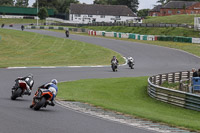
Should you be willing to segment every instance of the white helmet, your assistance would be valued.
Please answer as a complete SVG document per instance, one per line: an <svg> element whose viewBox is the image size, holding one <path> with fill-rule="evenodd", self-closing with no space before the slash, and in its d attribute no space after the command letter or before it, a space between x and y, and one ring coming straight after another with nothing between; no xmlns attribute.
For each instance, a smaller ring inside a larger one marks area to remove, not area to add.
<svg viewBox="0 0 200 133"><path fill-rule="evenodd" d="M56 79L52 79L51 82L52 83L56 85L57 85L58 81Z"/></svg>

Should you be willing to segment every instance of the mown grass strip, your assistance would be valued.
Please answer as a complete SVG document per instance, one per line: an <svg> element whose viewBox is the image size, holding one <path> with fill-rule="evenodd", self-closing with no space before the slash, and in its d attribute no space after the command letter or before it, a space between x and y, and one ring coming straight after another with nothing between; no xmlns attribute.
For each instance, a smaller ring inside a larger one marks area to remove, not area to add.
<svg viewBox="0 0 200 133"><path fill-rule="evenodd" d="M189 14L185 15L185 14L183 15L179 15L163 16L151 17L147 17L147 19L144 19L143 22L146 23L163 23L178 24L185 24L194 25L194 17L200 17L200 15L194 14Z"/></svg>
<svg viewBox="0 0 200 133"><path fill-rule="evenodd" d="M108 109L139 117L145 118L157 122L166 123L172 126L183 127L193 130L197 130L200 131L200 125L199 121L200 117L200 112L190 110L182 108L165 103L155 100L148 96L147 91L147 77L137 77L135 78L122 78L100 79L91 79L74 81L70 82L60 83L58 84L59 90L57 97L64 100L74 101L78 101L88 103Z"/></svg>
<svg viewBox="0 0 200 133"><path fill-rule="evenodd" d="M37 20L35 19L20 19L6 18L0 18L0 24L23 24L27 23L25 24L29 23L27 24L37 23ZM45 22L40 20L38 22L40 23Z"/></svg>
<svg viewBox="0 0 200 133"><path fill-rule="evenodd" d="M99 46L86 43L78 41L75 41L63 38L59 38L33 33L22 31L11 30L5 29L0 29L0 34L2 38L0 42L0 67L24 66L75 66L79 65L83 66L92 65L109 65L111 59L114 54L119 58L121 63L125 62L124 61L120 54L108 49Z"/></svg>

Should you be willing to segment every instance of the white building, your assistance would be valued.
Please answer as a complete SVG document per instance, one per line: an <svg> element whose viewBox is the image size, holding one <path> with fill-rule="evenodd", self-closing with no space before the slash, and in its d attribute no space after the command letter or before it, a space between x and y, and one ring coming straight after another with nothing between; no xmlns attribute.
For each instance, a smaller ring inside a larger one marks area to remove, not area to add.
<svg viewBox="0 0 200 133"><path fill-rule="evenodd" d="M83 23L102 22L126 22L128 21L137 22L138 20L137 16L133 13L131 9L130 10L127 6L121 5L100 5L96 4L92 5L84 4L71 4L70 7L69 17L70 21L72 21L76 23Z"/></svg>

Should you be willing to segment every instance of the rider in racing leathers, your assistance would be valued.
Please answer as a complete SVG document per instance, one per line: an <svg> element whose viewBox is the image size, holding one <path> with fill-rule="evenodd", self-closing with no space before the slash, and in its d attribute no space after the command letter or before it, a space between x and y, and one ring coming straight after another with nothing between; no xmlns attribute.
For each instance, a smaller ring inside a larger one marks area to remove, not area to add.
<svg viewBox="0 0 200 133"><path fill-rule="evenodd" d="M115 57L117 56L113 56L113 58L111 60L111 65L113 60L114 62L116 59L117 64L117 66L119 62L117 58Z"/></svg>
<svg viewBox="0 0 200 133"><path fill-rule="evenodd" d="M33 75L31 74L27 75L29 76L23 77L19 77L14 81L16 82L14 87L12 88L13 90L19 87L19 83L25 83L26 85L26 91L23 93L26 95L31 95L31 91L34 84Z"/></svg>
<svg viewBox="0 0 200 133"><path fill-rule="evenodd" d="M49 105L54 106L55 105L54 100L55 96L56 97L58 89L57 85L58 81L56 79L52 79L50 83L45 84L39 87L39 89L42 88L47 89L51 91L53 95L53 97L50 102L49 104L48 102ZM30 104L30 108L31 108L35 105L34 104L33 102L31 106Z"/></svg>
<svg viewBox="0 0 200 133"><path fill-rule="evenodd" d="M130 62L134 63L134 61L133 57L128 57L128 65Z"/></svg>

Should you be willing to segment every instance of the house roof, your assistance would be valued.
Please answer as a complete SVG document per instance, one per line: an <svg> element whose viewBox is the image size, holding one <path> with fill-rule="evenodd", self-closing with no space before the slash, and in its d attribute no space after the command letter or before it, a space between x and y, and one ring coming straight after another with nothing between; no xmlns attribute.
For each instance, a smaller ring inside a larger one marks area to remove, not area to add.
<svg viewBox="0 0 200 133"><path fill-rule="evenodd" d="M183 9L185 5L185 8L187 8L199 2L191 1L171 1L167 3L161 8L168 8L179 9Z"/></svg>
<svg viewBox="0 0 200 133"><path fill-rule="evenodd" d="M150 11L156 12L160 12L160 8L162 8L162 5L158 5L156 6L151 10Z"/></svg>
<svg viewBox="0 0 200 133"><path fill-rule="evenodd" d="M93 4L95 5L89 4L72 4L74 3L70 4L70 8L71 14L80 14L97 15L103 15L120 16L127 16L136 17L136 16L132 11L131 9L124 5L105 5Z"/></svg>

